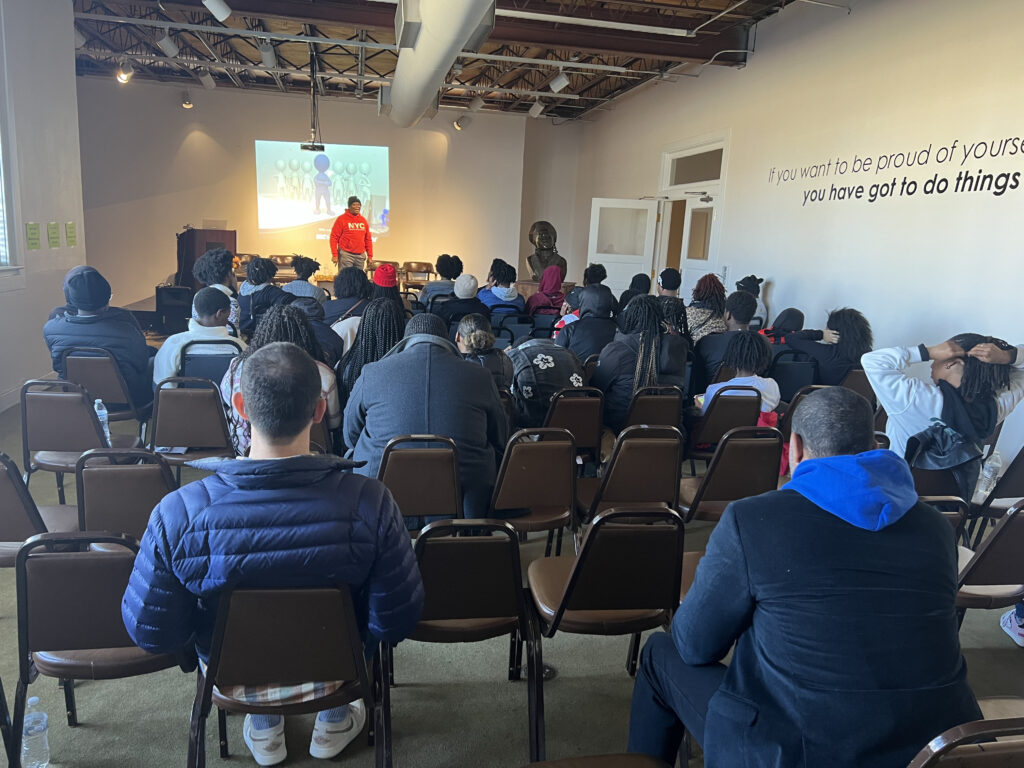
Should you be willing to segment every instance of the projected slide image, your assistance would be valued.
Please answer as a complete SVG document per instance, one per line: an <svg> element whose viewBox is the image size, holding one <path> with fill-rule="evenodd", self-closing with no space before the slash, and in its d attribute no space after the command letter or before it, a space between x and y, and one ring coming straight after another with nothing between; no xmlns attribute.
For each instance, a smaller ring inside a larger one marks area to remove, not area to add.
<svg viewBox="0 0 1024 768"><path fill-rule="evenodd" d="M297 142L255 141L255 152L257 176L258 226L262 232L300 228L322 223L328 232L335 217L344 212L349 196L359 197L362 204L361 214L369 221L372 234L378 236L388 232L389 198L388 147L328 144L322 153L301 150Z"/></svg>

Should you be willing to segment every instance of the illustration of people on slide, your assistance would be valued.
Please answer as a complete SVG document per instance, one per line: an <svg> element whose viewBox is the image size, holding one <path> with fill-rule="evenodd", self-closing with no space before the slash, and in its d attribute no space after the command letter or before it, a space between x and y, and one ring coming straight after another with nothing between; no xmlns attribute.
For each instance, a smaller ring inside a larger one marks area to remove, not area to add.
<svg viewBox="0 0 1024 768"><path fill-rule="evenodd" d="M356 186L357 190L355 194L363 201L363 215L369 221L373 222L372 188L370 177L372 169L371 165L364 161L359 167L359 174L356 179Z"/></svg>
<svg viewBox="0 0 1024 768"><path fill-rule="evenodd" d="M312 163L308 160L304 160L302 163L301 198L303 202L309 203L313 202L314 196L314 186L312 170L313 170Z"/></svg>
<svg viewBox="0 0 1024 768"><path fill-rule="evenodd" d="M332 209L331 190L331 179L326 172L330 167L330 159L324 154L318 154L314 160L314 166L318 172L314 178L315 196L315 201L314 214L319 215L321 212L321 201L323 200L326 204L326 215L333 215Z"/></svg>
<svg viewBox="0 0 1024 768"><path fill-rule="evenodd" d="M278 159L275 163L276 173L274 177L276 184L276 193L280 198L285 199L288 197L288 176L286 172L286 164L284 160Z"/></svg>
<svg viewBox="0 0 1024 768"><path fill-rule="evenodd" d="M294 200L299 199L301 190L301 177L299 169L299 162L296 158L289 161L290 176L289 174L289 197Z"/></svg>

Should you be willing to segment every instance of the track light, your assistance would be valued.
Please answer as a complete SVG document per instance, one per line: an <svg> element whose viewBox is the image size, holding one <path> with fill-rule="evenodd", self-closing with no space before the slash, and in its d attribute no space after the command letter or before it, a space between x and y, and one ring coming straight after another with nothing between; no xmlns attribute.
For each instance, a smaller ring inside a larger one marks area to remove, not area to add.
<svg viewBox="0 0 1024 768"><path fill-rule="evenodd" d="M118 82L124 84L128 83L134 73L133 67L127 62L122 62L116 69L115 75Z"/></svg>
<svg viewBox="0 0 1024 768"><path fill-rule="evenodd" d="M224 0L202 0L203 4L217 20L222 22L226 20L232 13L231 9Z"/></svg>
<svg viewBox="0 0 1024 768"><path fill-rule="evenodd" d="M183 109L193 109L194 105L187 90L183 93L181 105Z"/></svg>
<svg viewBox="0 0 1024 768"><path fill-rule="evenodd" d="M216 86L216 81L208 71L203 70L198 73L198 78L205 89L210 90L214 89Z"/></svg>
<svg viewBox="0 0 1024 768"><path fill-rule="evenodd" d="M568 77L560 69L558 73L549 84L550 90L555 93L559 93L570 84Z"/></svg>
<svg viewBox="0 0 1024 768"><path fill-rule="evenodd" d="M468 108L470 112L477 112L481 110L485 105L485 101L481 97L477 96L469 103Z"/></svg>
<svg viewBox="0 0 1024 768"><path fill-rule="evenodd" d="M276 68L278 64L274 47L269 41L265 41L258 46L258 48L262 59L263 66L269 69Z"/></svg>
<svg viewBox="0 0 1024 768"><path fill-rule="evenodd" d="M175 58L179 52L179 47L170 36L169 29L163 37L157 40L156 44L165 55L169 58Z"/></svg>
<svg viewBox="0 0 1024 768"><path fill-rule="evenodd" d="M544 104L538 100L530 107L529 112L529 116L533 118L537 118L541 116L545 108Z"/></svg>
<svg viewBox="0 0 1024 768"><path fill-rule="evenodd" d="M471 122L471 118L467 115L461 116L453 122L453 126L456 131L461 131L465 129Z"/></svg>
<svg viewBox="0 0 1024 768"><path fill-rule="evenodd" d="M85 46L87 39L76 27L75 32L75 46L77 50Z"/></svg>

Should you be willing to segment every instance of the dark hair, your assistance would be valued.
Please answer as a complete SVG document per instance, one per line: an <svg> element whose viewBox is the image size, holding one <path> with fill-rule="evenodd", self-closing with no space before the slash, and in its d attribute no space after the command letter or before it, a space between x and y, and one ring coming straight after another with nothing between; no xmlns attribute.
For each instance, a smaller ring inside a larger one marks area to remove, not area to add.
<svg viewBox="0 0 1024 768"><path fill-rule="evenodd" d="M436 336L447 339L449 338L448 326L440 316L430 313L422 313L416 315L410 319L406 326L404 336L407 337L417 334L427 334Z"/></svg>
<svg viewBox="0 0 1024 768"><path fill-rule="evenodd" d="M458 332L466 346L473 352L485 351L493 348L495 340L491 324L485 316L475 313L471 313L464 316L459 323Z"/></svg>
<svg viewBox="0 0 1024 768"><path fill-rule="evenodd" d="M657 366L659 350L662 316L657 298L650 295L638 295L631 299L621 314L620 323L623 333L640 335L640 341L633 381L633 393L643 386L651 386L657 384Z"/></svg>
<svg viewBox="0 0 1024 768"><path fill-rule="evenodd" d="M356 196L350 196L347 201L347 207L351 207L355 203L361 203L360 199Z"/></svg>
<svg viewBox="0 0 1024 768"><path fill-rule="evenodd" d="M722 364L731 368L738 373L741 371L750 372L755 375L760 375L766 371L772 362L772 354L769 342L759 332L747 330L734 333L729 341L722 358Z"/></svg>
<svg viewBox="0 0 1024 768"><path fill-rule="evenodd" d="M325 317L325 311L322 304L316 298L310 297L296 297L290 304L301 311L311 320L323 321Z"/></svg>
<svg viewBox="0 0 1024 768"><path fill-rule="evenodd" d="M367 304L360 321L357 333L352 345L342 358L339 369L340 375L339 388L346 393L350 393L364 366L380 360L402 337L405 323L404 312L397 308L394 301L387 298L375 298Z"/></svg>
<svg viewBox="0 0 1024 768"><path fill-rule="evenodd" d="M438 258L435 264L436 270L442 279L453 280L463 273L463 265L461 260L458 256L454 256L447 254L441 254Z"/></svg>
<svg viewBox="0 0 1024 768"><path fill-rule="evenodd" d="M959 390L962 397L968 401L994 396L1000 391L1009 387L1011 365L986 363L969 356L965 356L962 378ZM987 343L994 344L1003 350L1012 349L1011 345L999 338L972 333L961 333L949 340L962 348L965 353L978 344Z"/></svg>
<svg viewBox="0 0 1024 768"><path fill-rule="evenodd" d="M801 399L797 406L792 419L792 433L801 437L807 452L816 457L857 454L870 450L875 446L873 409L867 399L852 390L837 385L814 391Z"/></svg>
<svg viewBox="0 0 1024 768"><path fill-rule="evenodd" d="M307 280L320 269L320 263L310 258L303 256L295 256L292 260L291 265L295 272L298 279L303 280Z"/></svg>
<svg viewBox="0 0 1024 768"><path fill-rule="evenodd" d="M207 286L223 283L229 276L233 268L234 255L225 248L217 248L206 252L196 260L193 266L193 277L200 282Z"/></svg>
<svg viewBox="0 0 1024 768"><path fill-rule="evenodd" d="M700 302L702 306L720 316L724 314L726 294L724 286L715 273L709 273L700 278L697 282L692 292L692 302Z"/></svg>
<svg viewBox="0 0 1024 768"><path fill-rule="evenodd" d="M649 293L651 288L651 279L649 275L645 273L638 273L633 276L629 285L629 289L637 291L643 294Z"/></svg>
<svg viewBox="0 0 1024 768"><path fill-rule="evenodd" d="M374 283L370 287L369 298L372 300L382 298L392 301L404 318L404 305L401 294L396 286L385 287Z"/></svg>
<svg viewBox="0 0 1024 768"><path fill-rule="evenodd" d="M786 333L802 330L804 323L804 314L799 309L791 308L787 308L780 312L776 317L774 322L769 330L772 336L782 336Z"/></svg>
<svg viewBox="0 0 1024 768"><path fill-rule="evenodd" d="M269 343L248 357L241 374L241 387L246 413L253 429L273 442L284 442L299 435L312 421L317 403L321 396L321 382L318 369L313 359L299 346L286 342Z"/></svg>
<svg viewBox="0 0 1024 768"><path fill-rule="evenodd" d="M347 267L340 270L334 280L335 298L349 298L364 299L368 297L370 289L369 281L363 270L357 267Z"/></svg>
<svg viewBox="0 0 1024 768"><path fill-rule="evenodd" d="M837 344L837 352L841 358L859 365L860 357L873 349L873 337L870 325L865 317L858 310L847 308L842 308L829 313L826 327L839 333L839 340Z"/></svg>
<svg viewBox="0 0 1024 768"><path fill-rule="evenodd" d="M602 283L607 277L607 270L601 263L595 263L590 265L584 270L583 277L583 281L584 285L593 285Z"/></svg>
<svg viewBox="0 0 1024 768"><path fill-rule="evenodd" d="M753 317L757 307L757 299L751 294L744 291L735 291L727 297L725 304L725 308L736 322L740 324L749 324Z"/></svg>
<svg viewBox="0 0 1024 768"><path fill-rule="evenodd" d="M214 315L219 311L230 311L230 301L228 296L219 289L211 287L207 287L198 291L195 295L193 301L193 308L198 317L210 317Z"/></svg>
<svg viewBox="0 0 1024 768"><path fill-rule="evenodd" d="M289 342L297 345L316 361L325 363L325 356L312 328L309 318L299 309L290 305L277 304L270 307L261 318L250 340L248 348L240 355L240 359L247 359L262 347L275 342Z"/></svg>
<svg viewBox="0 0 1024 768"><path fill-rule="evenodd" d="M664 321L673 332L681 336L689 337L689 330L685 304L681 299L671 296L660 296L658 299Z"/></svg>
<svg viewBox="0 0 1024 768"><path fill-rule="evenodd" d="M510 284L516 281L517 274L516 269L511 265L501 260L496 260L492 265L492 276L496 284L503 285Z"/></svg>
<svg viewBox="0 0 1024 768"><path fill-rule="evenodd" d="M258 286L270 282L274 277L278 270L277 265L270 258L255 257L248 263L246 271L246 278L251 285Z"/></svg>

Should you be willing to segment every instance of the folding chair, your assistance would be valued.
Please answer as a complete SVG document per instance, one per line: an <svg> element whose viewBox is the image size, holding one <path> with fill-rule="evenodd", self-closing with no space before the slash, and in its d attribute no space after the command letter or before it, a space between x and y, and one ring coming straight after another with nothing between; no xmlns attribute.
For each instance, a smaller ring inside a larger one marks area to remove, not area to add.
<svg viewBox="0 0 1024 768"><path fill-rule="evenodd" d="M503 350L509 348L514 342L514 338L510 328L501 327L494 330L495 337L494 348Z"/></svg>
<svg viewBox="0 0 1024 768"><path fill-rule="evenodd" d="M29 493L16 464L7 454L0 452L0 567L14 567L17 553L24 541L37 534L52 532L64 532L77 530L78 522L75 507L69 505L38 507Z"/></svg>
<svg viewBox="0 0 1024 768"><path fill-rule="evenodd" d="M491 307L491 321L493 329L506 328L512 333L514 340L526 336L531 336L534 326L534 317L521 311L516 305L506 304L499 304Z"/></svg>
<svg viewBox="0 0 1024 768"><path fill-rule="evenodd" d="M152 411L152 398L146 403L134 404L127 385L114 357L108 350L96 347L73 347L64 351L62 358L62 365L65 372L65 379L80 385L88 392L90 398L102 400L108 412L108 423L130 420L138 421L140 438L144 436L143 428Z"/></svg>
<svg viewBox="0 0 1024 768"><path fill-rule="evenodd" d="M533 329L530 336L551 338L554 334L554 325L559 319L558 314L538 314L533 315Z"/></svg>
<svg viewBox="0 0 1024 768"><path fill-rule="evenodd" d="M232 361L241 351L236 343L227 339L215 339L203 341L196 340L187 342L182 348L180 363L176 373L177 377L206 379L219 385ZM214 354L199 351L206 347L223 347L227 352Z"/></svg>
<svg viewBox="0 0 1024 768"><path fill-rule="evenodd" d="M657 425L678 427L681 422L683 407L683 392L678 386L650 386L640 388L634 394L627 415L625 426L644 425Z"/></svg>
<svg viewBox="0 0 1024 768"><path fill-rule="evenodd" d="M130 536L137 540L142 538L153 510L164 497L178 487L166 459L159 455L142 449L96 449L83 453L76 466L78 528L83 531L102 531Z"/></svg>
<svg viewBox="0 0 1024 768"><path fill-rule="evenodd" d="M555 393L552 397L545 420L544 427L567 430L573 437L578 454L583 454L585 459L599 460L603 422L603 393L600 389L592 387L564 388Z"/></svg>
<svg viewBox="0 0 1024 768"><path fill-rule="evenodd" d="M196 378L172 377L159 382L155 395L149 449L156 452L157 447L188 449L183 453L162 453L165 460L175 468L176 480L180 484L181 467L187 462L202 458L236 456L230 435L218 386L209 380Z"/></svg>
<svg viewBox="0 0 1024 768"><path fill-rule="evenodd" d="M809 385L799 389L793 396L781 418L779 419L778 428L787 444L791 436L791 429L792 421L797 406L804 397L816 390L825 388L825 385Z"/></svg>
<svg viewBox="0 0 1024 768"><path fill-rule="evenodd" d="M379 467L377 477L389 490L404 518L417 520L416 526L420 527L430 518L462 518L461 483L459 477L458 451L455 442L447 436L432 435L406 435L393 438L386 444Z"/></svg>
<svg viewBox="0 0 1024 768"><path fill-rule="evenodd" d="M784 349L776 356L766 376L775 380L779 386L781 401L790 402L799 391L814 384L817 376L817 363L813 360L796 360L798 352L794 350Z"/></svg>
<svg viewBox="0 0 1024 768"><path fill-rule="evenodd" d="M225 712L286 715L310 713L329 709L363 699L373 712L368 731L368 742L376 747L376 765L381 768L392 765L389 688L386 682L388 655L375 654L373 684L366 670L366 658L348 585L334 585L315 588L227 588L221 596L207 666L197 670L197 692L192 708L187 766L191 768L205 767L205 723L213 705L217 705L221 757L229 757ZM305 682L337 682L337 688L327 695L299 703L251 703L228 697L222 692L231 687L289 685ZM268 625L267 616L275 616L274 622Z"/></svg>
<svg viewBox="0 0 1024 768"><path fill-rule="evenodd" d="M728 381L736 377L736 371L731 367L721 363L717 369L712 383L720 383Z"/></svg>
<svg viewBox="0 0 1024 768"><path fill-rule="evenodd" d="M724 434L735 427L748 426L756 426L761 410L761 394L755 387L731 385L718 390L703 416L696 422L691 431L688 456L691 466L691 474L696 475L694 460L710 461L714 453L715 446Z"/></svg>
<svg viewBox="0 0 1024 768"><path fill-rule="evenodd" d="M1008 500L1024 498L1024 448L1022 448L1010 463L984 500L979 504L972 504L968 516L969 520L968 537L973 537L973 548L978 548L990 523L993 524L1005 514L1009 506Z"/></svg>
<svg viewBox="0 0 1024 768"><path fill-rule="evenodd" d="M1024 560L1020 555L1024 548L1024 504L1023 499L1010 508L960 572L958 587L957 604L959 618L961 623L968 608L995 609L1009 607L1024 599Z"/></svg>
<svg viewBox="0 0 1024 768"><path fill-rule="evenodd" d="M972 721L947 730L935 738L918 753L910 764L908 768L997 768L1024 765L1024 740L993 741L998 738L1024 735L1024 718L1010 718L1006 719Z"/></svg>
<svg viewBox="0 0 1024 768"><path fill-rule="evenodd" d="M24 481L27 488L34 472L42 470L55 473L59 503L65 505L64 475L75 471L76 462L83 452L95 448L107 448L106 440L88 393L80 385L66 381L28 380L21 388L22 441L23 451ZM111 433L111 447L122 448L135 447L140 443L137 437Z"/></svg>
<svg viewBox="0 0 1024 768"><path fill-rule="evenodd" d="M871 405L872 409L877 408L877 399L868 379L863 369L858 368L854 368L847 373L840 385L861 395L867 399Z"/></svg>
<svg viewBox="0 0 1024 768"><path fill-rule="evenodd" d="M584 375L584 386L589 386L592 376L598 365L599 359L599 355L595 354L591 354L583 363Z"/></svg>
<svg viewBox="0 0 1024 768"><path fill-rule="evenodd" d="M427 262L408 261L403 264L403 269L405 276L404 285L407 290L411 288L422 288L431 280L435 279L436 275L434 264Z"/></svg>

